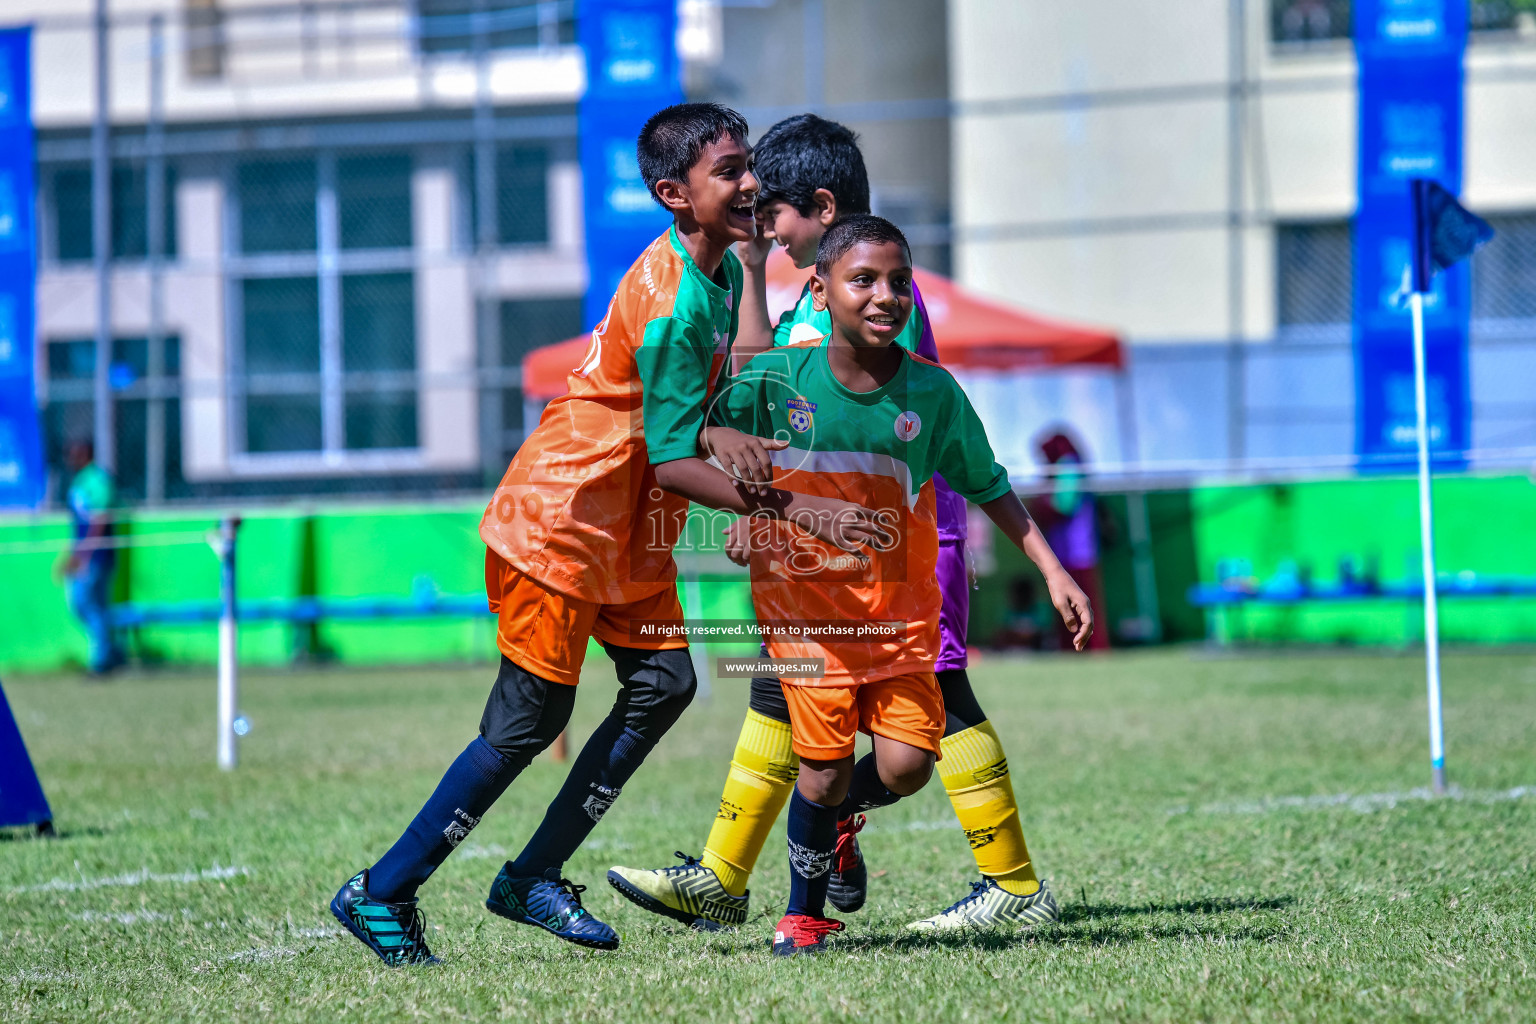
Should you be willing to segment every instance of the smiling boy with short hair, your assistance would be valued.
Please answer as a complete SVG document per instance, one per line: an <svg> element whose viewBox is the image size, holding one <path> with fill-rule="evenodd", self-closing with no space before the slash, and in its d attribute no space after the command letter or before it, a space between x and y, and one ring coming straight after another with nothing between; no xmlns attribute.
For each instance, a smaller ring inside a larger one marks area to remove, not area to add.
<svg viewBox="0 0 1536 1024"><path fill-rule="evenodd" d="M914 312L910 252L901 231L880 217L860 215L838 219L820 238L811 290L813 305L830 318L827 336L762 353L746 366L715 403L717 419L748 435L789 439L788 447L770 452L773 486L873 508L881 529L856 560L788 522L753 521L749 548L755 611L768 630L768 653L777 658L825 661L824 677L782 680L800 772L789 810L791 901L776 933L774 951L784 956L817 951L841 923L823 916L840 821L911 794L926 783L940 750L947 715L933 668L939 651L942 596L934 572L939 549L934 475L941 464L954 491L977 504L1042 571L1057 607L1082 644L1092 630L1092 612L1015 495L964 392L947 371L895 344ZM858 639L799 637L772 632L773 623L901 623L898 635ZM854 741L859 730L873 735L875 753L854 764Z"/></svg>
<svg viewBox="0 0 1536 1024"><path fill-rule="evenodd" d="M714 103L667 107L648 120L636 144L640 167L654 198L675 217L673 226L646 249L626 274L564 396L553 401L514 458L481 519L489 607L496 613L500 669L475 738L458 757L404 834L380 860L345 883L330 905L335 917L389 965L433 962L416 905L416 892L533 758L558 736L568 721L589 637L597 638L616 665L620 695L575 762L564 785L520 855L501 868L485 904L493 913L589 948L616 949L619 936L582 906L579 886L562 877L562 866L616 800L624 784L687 706L697 685L685 642L672 553L691 499L742 513L787 514L860 513L842 502L813 502L764 487L745 489L696 456L706 404L723 375L737 324L742 271L730 245L753 238L756 181L751 171L746 122L737 113Z"/></svg>
<svg viewBox="0 0 1536 1024"><path fill-rule="evenodd" d="M916 929L995 926L1024 929L1057 919L1055 898L1036 876L1002 742L970 686L966 637L969 607L966 502L938 475L934 482L939 549L935 570L942 596L939 645L934 669L946 707L941 778L983 879L948 909L913 923ZM830 333L830 319L807 284L794 306L772 325L767 308L765 260L774 243L782 245L797 268L811 267L824 234L842 218L869 212L870 186L856 136L848 127L812 114L800 114L775 123L757 142L754 167L762 186L758 201L759 238L740 246L745 284L734 356L737 365L774 346L820 339ZM747 713L730 763L719 806L700 857L684 856L683 863L654 870L616 866L608 873L610 884L632 901L653 912L705 929L739 925L747 918L749 880L771 828L789 799L799 766L790 738L790 716L778 678L763 676L751 680ZM863 816L851 815L841 822L828 899L842 912L855 912L865 903L869 874L857 836ZM920 291L912 284L912 313L894 343L937 363L937 345ZM733 527L728 554L745 565L745 532ZM720 453L728 463L734 452L722 448ZM754 468L761 460L746 452Z"/></svg>

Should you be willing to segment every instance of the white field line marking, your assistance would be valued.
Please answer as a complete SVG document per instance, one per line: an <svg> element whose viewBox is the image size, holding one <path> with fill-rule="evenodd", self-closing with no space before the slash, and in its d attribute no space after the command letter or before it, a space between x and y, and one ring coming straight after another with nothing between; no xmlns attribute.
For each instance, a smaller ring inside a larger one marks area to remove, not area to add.
<svg viewBox="0 0 1536 1024"><path fill-rule="evenodd" d="M889 831L917 832L936 831L942 831L959 828L957 822L953 820L921 820L902 823L881 823L872 817L866 827L872 832Z"/></svg>
<svg viewBox="0 0 1536 1024"><path fill-rule="evenodd" d="M483 845L467 843L454 852L457 860L497 859L510 859L509 851L500 845L494 843Z"/></svg>
<svg viewBox="0 0 1536 1024"><path fill-rule="evenodd" d="M623 851L633 849L633 844L622 840L605 838L589 840L582 844L584 849L595 851L607 850L614 851Z"/></svg>
<svg viewBox="0 0 1536 1024"><path fill-rule="evenodd" d="M1284 809L1312 809L1342 807L1363 814L1396 807L1401 804L1442 800L1489 804L1513 801L1536 795L1536 786L1520 786L1505 790L1464 790L1452 786L1447 793L1438 795L1426 787L1405 791L1356 795L1347 793L1304 796L1268 797L1259 800L1205 804L1197 809L1200 814L1262 814ZM1170 816L1191 813L1189 805L1181 805L1168 810Z"/></svg>
<svg viewBox="0 0 1536 1024"><path fill-rule="evenodd" d="M148 923L172 920L174 915L151 910L133 912L117 913L87 910L80 913L70 915L72 919L86 923L109 922L130 926L142 923ZM192 914L189 908L182 908L181 917L190 920Z"/></svg>
<svg viewBox="0 0 1536 1024"><path fill-rule="evenodd" d="M242 866L224 867L216 865L201 870L170 874L156 874L145 869L120 875L90 879L82 875L79 881L57 878L38 885L14 887L6 891L14 895L38 892L75 892L110 887L138 886L153 883L190 883L208 881L217 881L250 874L249 869Z"/></svg>
<svg viewBox="0 0 1536 1024"><path fill-rule="evenodd" d="M3 976L0 980L12 984L21 984L29 982L53 982L66 981L81 977L79 973L44 969L28 968L14 974Z"/></svg>
<svg viewBox="0 0 1536 1024"><path fill-rule="evenodd" d="M926 821L917 821L909 822L902 826L898 826L903 830L911 832L928 831L945 831L958 828L958 822L951 820Z"/></svg>
<svg viewBox="0 0 1536 1024"><path fill-rule="evenodd" d="M294 957L301 955L300 951L286 948L269 948L267 949L254 949L236 953L226 957L227 961L244 962L263 962Z"/></svg>

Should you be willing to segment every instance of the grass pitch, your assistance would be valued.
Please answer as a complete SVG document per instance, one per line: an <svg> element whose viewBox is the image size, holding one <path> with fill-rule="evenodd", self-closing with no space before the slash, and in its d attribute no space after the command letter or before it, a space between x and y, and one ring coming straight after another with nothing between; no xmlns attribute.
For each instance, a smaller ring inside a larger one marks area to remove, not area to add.
<svg viewBox="0 0 1536 1024"><path fill-rule="evenodd" d="M100 686L69 678L6 679L6 689L52 803L63 838L0 840L0 1019L19 1020L408 1019L873 1021L1115 1019L1536 1019L1536 657L1511 654L1456 655L1446 660L1448 762L1461 797L1433 801L1411 791L1428 779L1421 661L1411 656L1285 654L1221 657L1192 650L1077 658L983 659L972 676L1007 748L1033 854L1063 904L1064 923L1037 933L916 937L901 928L963 896L974 865L939 784L874 816L862 839L873 874L870 900L824 957L776 961L766 947L787 891L781 827L754 877L752 921L737 934L694 935L625 903L602 880L611 863L657 867L703 844L745 703L745 682L716 683L713 700L696 704L639 773L567 872L590 887L586 904L624 936L618 953L586 952L491 916L481 906L492 875L532 831L565 770L540 758L423 890L430 940L447 965L433 970L388 970L336 926L325 905L339 884L386 849L475 729L492 669L247 673L242 704L255 725L234 774L214 769L212 673L131 677ZM579 743L605 711L613 683L602 659L590 665L571 732Z"/></svg>

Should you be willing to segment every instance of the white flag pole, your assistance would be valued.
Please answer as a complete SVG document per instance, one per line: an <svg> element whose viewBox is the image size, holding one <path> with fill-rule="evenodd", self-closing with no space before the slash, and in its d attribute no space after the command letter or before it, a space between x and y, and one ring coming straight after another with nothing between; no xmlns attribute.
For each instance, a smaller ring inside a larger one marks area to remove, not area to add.
<svg viewBox="0 0 1536 1024"><path fill-rule="evenodd" d="M1418 468L1419 509L1424 590L1424 608L1429 729L1434 791L1438 794L1446 792L1438 628L1438 610L1429 453L1423 303L1424 293L1414 290L1409 297L1412 316Z"/></svg>
<svg viewBox="0 0 1536 1024"><path fill-rule="evenodd" d="M220 559L221 598L222 610L218 628L217 751L218 766L224 770L233 770L238 762L237 739L238 695L238 646L235 561L239 517L229 516L222 521L216 545Z"/></svg>

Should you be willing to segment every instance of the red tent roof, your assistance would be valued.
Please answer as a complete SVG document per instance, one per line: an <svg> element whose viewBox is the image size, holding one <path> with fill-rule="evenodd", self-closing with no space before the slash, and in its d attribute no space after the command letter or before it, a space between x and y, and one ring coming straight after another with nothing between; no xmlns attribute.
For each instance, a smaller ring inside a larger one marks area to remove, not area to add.
<svg viewBox="0 0 1536 1024"><path fill-rule="evenodd" d="M957 368L1018 370L1095 364L1118 369L1123 365L1123 351L1117 334L1106 329L1082 326L1015 309L976 295L940 275L918 268L914 276L931 319L941 364ZM584 335L535 350L523 361L523 393L530 399L550 399L566 392L569 369L581 364L591 336ZM768 262L768 305L773 316L793 305L812 271L796 269L782 249L775 249Z"/></svg>

